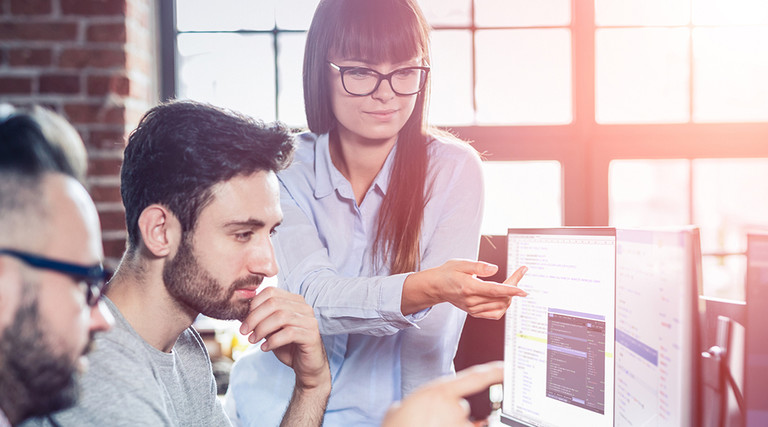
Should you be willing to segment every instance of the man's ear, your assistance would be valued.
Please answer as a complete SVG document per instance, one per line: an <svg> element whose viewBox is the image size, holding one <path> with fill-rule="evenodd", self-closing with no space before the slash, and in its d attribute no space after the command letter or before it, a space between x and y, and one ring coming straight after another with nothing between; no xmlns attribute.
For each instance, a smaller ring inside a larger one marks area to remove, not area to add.
<svg viewBox="0 0 768 427"><path fill-rule="evenodd" d="M158 257L166 257L177 247L181 239L181 225L175 215L162 205L154 204L144 209L140 215L138 221L139 230L141 235L144 246L154 255Z"/></svg>

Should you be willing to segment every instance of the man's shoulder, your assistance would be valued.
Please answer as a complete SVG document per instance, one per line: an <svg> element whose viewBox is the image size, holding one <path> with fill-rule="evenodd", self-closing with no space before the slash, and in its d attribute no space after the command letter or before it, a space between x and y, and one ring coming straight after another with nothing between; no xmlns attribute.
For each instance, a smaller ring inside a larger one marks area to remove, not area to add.
<svg viewBox="0 0 768 427"><path fill-rule="evenodd" d="M203 340L197 331L193 327L189 327L180 335L173 350L179 358L188 361L183 368L196 370L203 369L210 371L210 356Z"/></svg>
<svg viewBox="0 0 768 427"><path fill-rule="evenodd" d="M74 408L56 414L55 419L62 425L94 425L109 419L126 421L132 419L138 407L142 409L139 419L152 422L166 420L163 408L163 386L145 343L129 331L117 326L95 337L93 350L88 354L88 370L79 378L81 391L78 403Z"/></svg>
<svg viewBox="0 0 768 427"><path fill-rule="evenodd" d="M80 392L77 404L73 407L51 415L58 425L95 426L104 425L107 419L111 425L140 425L170 425L164 402L162 381L155 375L155 370L146 355L139 346L129 346L124 336L110 331L94 340L94 347L88 356L88 369L78 377ZM30 420L24 427L51 425L46 417Z"/></svg>
<svg viewBox="0 0 768 427"><path fill-rule="evenodd" d="M139 337L135 336L135 332L113 327L109 332L97 335L94 341L94 347L88 357L90 367L84 376L86 381L94 377L124 378L130 382L145 382L150 378L161 381L160 377L168 371L175 371L174 375L184 375L189 374L189 370L199 371L201 369L210 371L210 359L204 343L199 334L191 326L182 332L173 348L173 353L165 353L153 348ZM174 363L174 359L179 359L184 363Z"/></svg>
<svg viewBox="0 0 768 427"><path fill-rule="evenodd" d="M96 336L92 352L88 354L89 368L79 379L81 383L81 394L76 406L52 415L59 425L105 425L105 420L114 425L176 425L184 414L178 414L176 398L183 398L187 392L202 399L210 393L210 363L201 337L190 327L180 335L172 354L157 353L131 331L116 326L109 331ZM50 425L45 417L28 421L25 427ZM170 376L181 384L174 384L166 381ZM205 414L211 411L202 409L204 399L197 402ZM179 389L186 383L190 389Z"/></svg>
<svg viewBox="0 0 768 427"><path fill-rule="evenodd" d="M93 346L88 355L89 367L86 374L99 374L100 369L120 368L119 371L133 371L149 365L151 358L148 351L147 345L135 332L122 327L121 323L116 323L110 330L97 334L93 341Z"/></svg>

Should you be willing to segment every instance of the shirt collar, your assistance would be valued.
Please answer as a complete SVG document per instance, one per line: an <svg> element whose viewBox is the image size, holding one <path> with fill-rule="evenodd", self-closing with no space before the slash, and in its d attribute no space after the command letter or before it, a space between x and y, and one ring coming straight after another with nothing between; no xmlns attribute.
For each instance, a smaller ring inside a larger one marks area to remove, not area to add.
<svg viewBox="0 0 768 427"><path fill-rule="evenodd" d="M397 141L390 152L387 157L381 171L379 172L372 185L378 187L383 194L387 194L388 187L393 166L394 166L394 158L396 153L397 147Z"/></svg>
<svg viewBox="0 0 768 427"><path fill-rule="evenodd" d="M350 186L349 182L333 164L330 156L329 143L329 134L327 133L319 136L316 141L315 148L315 168L316 184L314 194L316 198L322 198L328 196L334 191L342 187L346 188ZM397 148L397 142L388 155L382 169L374 180L372 186L377 188L384 194L386 194L389 183L395 155Z"/></svg>

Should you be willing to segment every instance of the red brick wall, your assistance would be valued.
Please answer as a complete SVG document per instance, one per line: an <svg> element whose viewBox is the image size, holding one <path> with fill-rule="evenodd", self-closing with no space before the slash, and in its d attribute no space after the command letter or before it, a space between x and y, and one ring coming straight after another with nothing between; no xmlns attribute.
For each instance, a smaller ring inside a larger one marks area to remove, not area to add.
<svg viewBox="0 0 768 427"><path fill-rule="evenodd" d="M49 107L66 117L80 133L87 147L89 158L87 185L100 213L107 264L114 267L124 248L125 235L124 214L119 193L119 171L125 138L136 125L141 114L157 101L157 82L154 56L155 48L155 0L0 0L0 101L20 105L39 104Z"/></svg>

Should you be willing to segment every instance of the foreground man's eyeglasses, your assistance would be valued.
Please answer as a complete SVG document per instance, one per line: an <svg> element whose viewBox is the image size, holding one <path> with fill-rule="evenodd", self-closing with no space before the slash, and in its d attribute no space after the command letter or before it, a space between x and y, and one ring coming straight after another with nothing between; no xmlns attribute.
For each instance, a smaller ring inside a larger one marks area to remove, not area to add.
<svg viewBox="0 0 768 427"><path fill-rule="evenodd" d="M49 270L57 272L68 276L79 282L85 283L85 294L87 304L91 307L95 306L98 302L102 294L101 292L108 276L108 274L101 264L86 266L59 261L44 257L20 251L7 249L0 249L0 255L10 256L20 260L26 264L34 268Z"/></svg>

